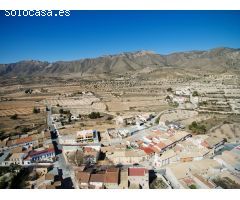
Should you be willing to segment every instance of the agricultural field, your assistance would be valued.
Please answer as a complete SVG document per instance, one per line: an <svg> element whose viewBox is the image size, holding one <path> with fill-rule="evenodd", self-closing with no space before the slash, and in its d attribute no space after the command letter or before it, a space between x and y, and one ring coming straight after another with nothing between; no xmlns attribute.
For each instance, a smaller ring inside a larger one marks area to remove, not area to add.
<svg viewBox="0 0 240 200"><path fill-rule="evenodd" d="M0 120L0 135L1 137L6 136L12 136L16 135L23 134L29 131L37 131L39 132L46 128L46 117L45 113L39 113L35 114L31 113L32 114L24 115L17 115L17 118L15 119L11 119L11 117L1 117Z"/></svg>
<svg viewBox="0 0 240 200"><path fill-rule="evenodd" d="M20 115L28 115L32 113L33 112L33 108L35 107L40 108L44 113L44 105L40 103L33 101L24 100L22 101L17 100L14 100L10 101L4 101L0 102L0 117L11 116L15 114Z"/></svg>

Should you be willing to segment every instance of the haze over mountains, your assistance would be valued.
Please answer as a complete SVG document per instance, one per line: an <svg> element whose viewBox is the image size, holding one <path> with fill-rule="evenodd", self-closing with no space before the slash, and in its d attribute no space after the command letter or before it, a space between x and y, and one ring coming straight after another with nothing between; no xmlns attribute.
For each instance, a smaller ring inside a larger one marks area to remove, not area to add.
<svg viewBox="0 0 240 200"><path fill-rule="evenodd" d="M99 74L115 74L133 73L146 70L146 69L153 70L164 68L178 67L181 68L194 68L211 70L212 71L222 69L236 69L240 70L240 49L226 48L216 48L209 51L199 51L179 52L166 55L162 55L147 51L142 51L123 53L115 55L109 55L91 59L83 59L75 61L66 61L68 62L61 61L52 63L39 61L24 61L8 64L0 64L0 76L8 77L17 76L33 76L44 75L49 76L54 75L77 74L81 76Z"/></svg>

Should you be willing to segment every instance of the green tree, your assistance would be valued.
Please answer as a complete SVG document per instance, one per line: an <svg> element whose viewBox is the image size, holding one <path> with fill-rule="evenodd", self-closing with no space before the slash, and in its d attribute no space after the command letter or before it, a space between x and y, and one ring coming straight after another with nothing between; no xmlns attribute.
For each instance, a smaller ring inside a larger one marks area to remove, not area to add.
<svg viewBox="0 0 240 200"><path fill-rule="evenodd" d="M153 181L150 185L150 189L166 189L167 187L166 183L161 179L157 178L154 180Z"/></svg>
<svg viewBox="0 0 240 200"><path fill-rule="evenodd" d="M205 125L201 124L203 125L196 123L198 122L194 121L189 125L189 130L190 130L194 133L201 134L205 134L207 130Z"/></svg>

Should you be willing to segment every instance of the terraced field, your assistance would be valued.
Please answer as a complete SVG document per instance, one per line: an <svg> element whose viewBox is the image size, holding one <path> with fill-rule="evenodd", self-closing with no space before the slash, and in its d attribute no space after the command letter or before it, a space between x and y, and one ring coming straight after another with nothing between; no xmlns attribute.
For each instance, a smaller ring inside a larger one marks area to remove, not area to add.
<svg viewBox="0 0 240 200"><path fill-rule="evenodd" d="M44 105L42 104L37 103L34 101L3 101L5 102L0 102L0 117L9 116L11 116L15 114L22 115L27 115L33 113L33 108L35 107L40 108L43 112L44 110Z"/></svg>

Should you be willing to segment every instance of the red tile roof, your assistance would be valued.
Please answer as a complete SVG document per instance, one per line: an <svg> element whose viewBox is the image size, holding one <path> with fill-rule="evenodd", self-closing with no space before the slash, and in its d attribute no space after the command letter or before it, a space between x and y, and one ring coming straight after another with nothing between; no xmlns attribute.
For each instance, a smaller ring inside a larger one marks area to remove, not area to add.
<svg viewBox="0 0 240 200"><path fill-rule="evenodd" d="M128 171L128 175L131 176L144 176L146 172L146 169L144 168L129 168Z"/></svg>
<svg viewBox="0 0 240 200"><path fill-rule="evenodd" d="M162 134L163 133L159 130L153 130L154 133Z"/></svg>
<svg viewBox="0 0 240 200"><path fill-rule="evenodd" d="M90 173L88 172L77 172L76 175L76 177L80 184L81 183L88 183L90 178Z"/></svg>
<svg viewBox="0 0 240 200"><path fill-rule="evenodd" d="M142 147L139 149L142 149L145 153L149 155L150 154L154 153L154 150L152 148L148 147Z"/></svg>
<svg viewBox="0 0 240 200"><path fill-rule="evenodd" d="M167 145L162 142L160 142L155 146L157 146L161 149L165 148L166 146Z"/></svg>
<svg viewBox="0 0 240 200"><path fill-rule="evenodd" d="M90 147L84 147L84 152L95 152L96 150Z"/></svg>
<svg viewBox="0 0 240 200"><path fill-rule="evenodd" d="M31 137L24 137L26 138L21 138L14 140L12 140L8 141L7 147L8 146L16 145L32 142L33 140L33 138Z"/></svg>
<svg viewBox="0 0 240 200"><path fill-rule="evenodd" d="M102 182L103 183L105 178L105 174L91 174L90 181L91 182Z"/></svg>
<svg viewBox="0 0 240 200"><path fill-rule="evenodd" d="M28 137L24 138L20 138L16 140L16 144L19 144L31 142L33 141L32 137Z"/></svg>
<svg viewBox="0 0 240 200"><path fill-rule="evenodd" d="M56 151L52 148L48 148L50 149L46 149L41 151L34 151L30 152L29 156L31 157L42 154L51 153Z"/></svg>
<svg viewBox="0 0 240 200"><path fill-rule="evenodd" d="M117 168L111 167L107 169L106 172L119 172L119 169Z"/></svg>
<svg viewBox="0 0 240 200"><path fill-rule="evenodd" d="M156 146L154 146L150 148L155 152L158 153L160 152L160 149Z"/></svg>
<svg viewBox="0 0 240 200"><path fill-rule="evenodd" d="M104 183L114 183L118 184L119 180L119 169L117 168L111 168L113 169L109 169L106 171Z"/></svg>
<svg viewBox="0 0 240 200"><path fill-rule="evenodd" d="M200 144L203 146L207 148L209 147L209 144L205 141L204 141Z"/></svg>
<svg viewBox="0 0 240 200"><path fill-rule="evenodd" d="M193 179L191 178L184 178L183 181L188 185L194 184L195 183Z"/></svg>

